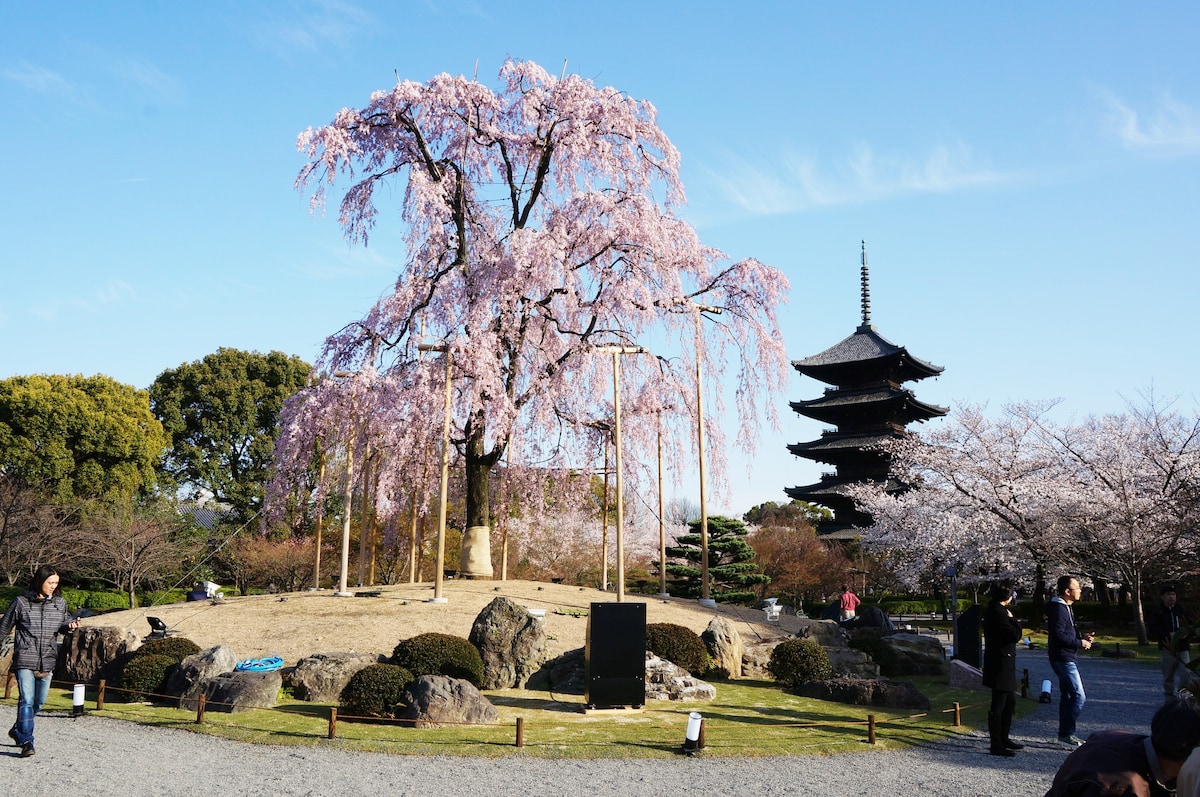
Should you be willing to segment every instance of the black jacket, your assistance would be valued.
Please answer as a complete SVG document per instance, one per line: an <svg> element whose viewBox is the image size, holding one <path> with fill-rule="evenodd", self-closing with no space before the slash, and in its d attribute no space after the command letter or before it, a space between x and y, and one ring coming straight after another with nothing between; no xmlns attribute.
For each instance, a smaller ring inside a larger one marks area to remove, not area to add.
<svg viewBox="0 0 1200 797"><path fill-rule="evenodd" d="M1166 605L1161 603L1147 616L1147 629L1158 641L1159 649L1165 649L1166 644L1180 627L1190 625L1193 621L1192 613L1178 602L1169 610ZM1189 650L1189 639L1185 639L1176 652L1184 652Z"/></svg>
<svg viewBox="0 0 1200 797"><path fill-rule="evenodd" d="M995 690L1013 692L1017 691L1018 687L1015 658L1016 654L1016 643L1022 638L1022 628L1015 618L1010 615L1009 608L994 600L986 610L983 624L985 645L982 682L984 686Z"/></svg>

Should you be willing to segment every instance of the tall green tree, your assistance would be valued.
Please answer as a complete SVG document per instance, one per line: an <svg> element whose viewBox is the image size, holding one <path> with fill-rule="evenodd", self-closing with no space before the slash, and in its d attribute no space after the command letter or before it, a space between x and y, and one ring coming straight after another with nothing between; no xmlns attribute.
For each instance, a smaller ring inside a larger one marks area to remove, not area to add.
<svg viewBox="0 0 1200 797"><path fill-rule="evenodd" d="M724 516L708 517L708 568L710 580L710 594L715 601L724 603L745 604L752 603L759 597L754 587L770 583L770 577L762 573L755 559L755 553L745 538L750 531L742 521ZM691 533L678 536L675 545L667 547L666 552L670 561L666 564L671 594L681 597L698 597L701 593L701 537L699 532L700 520L689 523Z"/></svg>
<svg viewBox="0 0 1200 797"><path fill-rule="evenodd" d="M105 376L30 375L0 380L0 471L23 486L45 492L54 500L65 502L78 498L125 500L152 492L156 484L156 469L170 441L150 409L149 394Z"/></svg>
<svg viewBox="0 0 1200 797"><path fill-rule="evenodd" d="M170 448L162 469L178 486L210 494L217 500L230 506L236 519L243 522L254 516L261 506L278 429L278 415L284 401L306 385L312 367L300 358L275 351L265 354L221 347L216 353L159 374L150 388L151 407L170 437Z"/></svg>

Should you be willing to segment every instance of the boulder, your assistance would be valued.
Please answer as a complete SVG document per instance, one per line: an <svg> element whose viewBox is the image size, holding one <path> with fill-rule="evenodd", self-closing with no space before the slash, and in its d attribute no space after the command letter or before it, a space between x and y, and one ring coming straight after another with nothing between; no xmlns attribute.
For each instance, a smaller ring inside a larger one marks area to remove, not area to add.
<svg viewBox="0 0 1200 797"><path fill-rule="evenodd" d="M822 681L812 681L800 685L791 691L805 697L856 705L927 710L931 708L930 701L912 683L887 679L869 679L841 677Z"/></svg>
<svg viewBox="0 0 1200 797"><path fill-rule="evenodd" d="M837 622L826 620L801 619L800 627L795 636L808 639L812 639L823 647L844 647L847 643L847 634Z"/></svg>
<svg viewBox="0 0 1200 797"><path fill-rule="evenodd" d="M953 687L989 691L982 683L982 672L978 668L959 660L952 660L949 664L949 685Z"/></svg>
<svg viewBox="0 0 1200 797"><path fill-rule="evenodd" d="M76 683L97 683L102 679L112 681L128 656L141 645L141 639L132 631L122 627L81 627L67 633L60 648L56 674L58 680Z"/></svg>
<svg viewBox="0 0 1200 797"><path fill-rule="evenodd" d="M585 648L578 648L566 652L544 664L527 682L525 688L533 690L543 690L562 693L583 695L586 691L586 673Z"/></svg>
<svg viewBox="0 0 1200 797"><path fill-rule="evenodd" d="M355 673L373 664L386 662L388 657L378 654L364 654L345 652L313 654L300 660L291 672L284 678L296 699L324 703L338 703L343 689Z"/></svg>
<svg viewBox="0 0 1200 797"><path fill-rule="evenodd" d="M835 675L840 675L871 679L876 678L880 675L880 667L865 651L848 647L826 647L826 652Z"/></svg>
<svg viewBox="0 0 1200 797"><path fill-rule="evenodd" d="M900 633L882 637L882 641L890 647L897 656L897 673L917 675L943 675L947 673L945 650L939 640L930 636L915 634Z"/></svg>
<svg viewBox="0 0 1200 797"><path fill-rule="evenodd" d="M693 676L682 668L649 652L646 661L646 684L645 699L688 701L713 700L716 695L715 687Z"/></svg>
<svg viewBox="0 0 1200 797"><path fill-rule="evenodd" d="M202 680L207 710L237 713L258 708L274 708L277 704L278 694L282 684L281 672L254 672L236 671L222 674Z"/></svg>
<svg viewBox="0 0 1200 797"><path fill-rule="evenodd" d="M415 728L438 728L445 724L482 723L495 722L499 716L497 709L468 681L440 675L425 675L417 678L405 689L403 701L406 706L399 718L413 721Z"/></svg>
<svg viewBox="0 0 1200 797"><path fill-rule="evenodd" d="M205 690L205 681L233 671L237 661L234 651L227 646L219 645L185 657L169 677L166 686L166 694L179 699L179 707L194 709L199 695Z"/></svg>
<svg viewBox="0 0 1200 797"><path fill-rule="evenodd" d="M740 634L731 621L722 616L716 616L708 625L701 637L704 642L712 662L711 669L729 678L740 678L742 674L743 644Z"/></svg>
<svg viewBox="0 0 1200 797"><path fill-rule="evenodd" d="M481 685L483 689L522 688L548 657L548 646L543 621L531 615L526 608L505 597L497 597L482 610L474 621L468 639L479 650L484 666L484 677Z"/></svg>
<svg viewBox="0 0 1200 797"><path fill-rule="evenodd" d="M854 618L843 623L843 627L854 629L859 628L875 628L890 632L896 630L894 624L882 609L876 605L866 605L859 608Z"/></svg>

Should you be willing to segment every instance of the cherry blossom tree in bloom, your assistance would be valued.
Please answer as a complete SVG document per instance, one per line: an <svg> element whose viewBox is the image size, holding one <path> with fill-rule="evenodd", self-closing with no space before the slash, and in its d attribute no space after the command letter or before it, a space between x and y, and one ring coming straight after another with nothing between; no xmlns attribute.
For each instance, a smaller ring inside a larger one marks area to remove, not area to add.
<svg viewBox="0 0 1200 797"><path fill-rule="evenodd" d="M774 398L786 383L787 361L775 314L788 288L782 273L751 258L734 262L704 243L675 212L684 200L677 152L657 124L654 106L571 74L557 79L532 62L509 61L500 69L497 91L471 79L442 74L425 83L401 81L359 109L343 109L330 124L301 133L298 144L309 160L296 181L318 210L339 180L347 183L337 214L348 240L365 245L380 217L379 188L389 207L396 198L407 252L392 289L361 319L328 338L317 367L324 372L367 372L389 382L387 423L375 424L381 446L406 467L430 456L429 439L403 428L411 422L435 427L443 412L443 356L452 357L453 440L465 490L466 526L486 531L491 521L489 476L503 460L512 499L537 507L544 501L548 473L596 466L596 453L612 422L612 359L593 350L604 345L641 346L649 353L622 356L622 423L630 464L652 449L661 413L674 461L685 461L687 445L695 446L696 361L701 362L713 417L720 417L723 379L732 371L739 424L736 442L749 451L761 426L776 423ZM706 428L714 474L722 469L725 438L715 422ZM554 482L556 502L568 499L568 479ZM443 352L420 360L420 345ZM702 320L702 305L724 310ZM288 456L284 443L280 462L304 460Z"/></svg>

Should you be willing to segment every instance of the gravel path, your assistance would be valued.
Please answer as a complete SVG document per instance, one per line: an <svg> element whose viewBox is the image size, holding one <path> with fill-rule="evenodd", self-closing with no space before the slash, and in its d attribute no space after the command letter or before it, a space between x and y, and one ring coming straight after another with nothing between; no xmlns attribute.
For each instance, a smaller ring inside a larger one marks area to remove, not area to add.
<svg viewBox="0 0 1200 797"><path fill-rule="evenodd" d="M16 747L0 747L0 795L63 794L123 797L230 794L330 797L377 794L418 797L589 795L596 797L653 797L699 790L766 797L776 795L998 796L1043 794L1067 752L1053 744L1057 723L1057 682L1054 705L1041 705L1014 725L1013 736L1028 746L1011 759L988 756L986 733L967 734L916 749L754 759L684 758L669 760L554 761L515 755L501 759L424 757L347 752L333 749L285 747L242 744L183 731L149 728L101 717L40 716L37 755L22 761ZM1087 700L1078 734L1114 727L1145 732L1162 695L1157 667L1090 658L1081 665ZM1029 668L1034 700L1042 680L1053 677L1043 651L1020 651L1018 667ZM0 707L0 723L11 724L16 712L12 701Z"/></svg>

